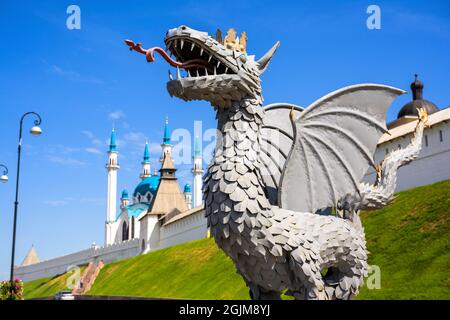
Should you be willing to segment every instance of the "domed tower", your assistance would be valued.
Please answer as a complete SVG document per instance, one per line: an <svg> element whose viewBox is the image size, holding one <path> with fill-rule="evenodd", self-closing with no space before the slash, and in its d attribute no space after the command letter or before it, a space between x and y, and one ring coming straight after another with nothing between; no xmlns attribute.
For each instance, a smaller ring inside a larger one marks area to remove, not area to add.
<svg viewBox="0 0 450 320"><path fill-rule="evenodd" d="M202 177L204 172L202 168L202 157L200 141L198 135L195 139L194 147L193 164L192 172L193 176L193 207L201 206L202 202Z"/></svg>
<svg viewBox="0 0 450 320"><path fill-rule="evenodd" d="M125 188L122 192L122 195L120 201L121 199L121 207L122 209L128 206L129 204L129 195L127 190Z"/></svg>
<svg viewBox="0 0 450 320"><path fill-rule="evenodd" d="M411 83L410 87L412 91L413 100L403 106L399 112L397 118L408 117L414 117L414 119L417 119L418 113L417 109L421 108L425 108L426 111L429 115L438 111L439 111L438 107L433 103L427 100L423 99L423 90L424 86L423 82L418 79L418 75L415 73L415 80Z"/></svg>
<svg viewBox="0 0 450 320"><path fill-rule="evenodd" d="M120 167L118 163L118 154L116 142L116 134L114 128L111 133L110 143L109 147L108 156L108 162L106 166L108 173L108 180L107 203L106 223L105 230L105 245L111 245L114 241L112 233L112 224L114 223L116 216L117 190L117 172Z"/></svg>
<svg viewBox="0 0 450 320"><path fill-rule="evenodd" d="M185 199L189 209L193 208L192 207L192 195L191 188L190 184L186 183L184 187L184 192Z"/></svg>
<svg viewBox="0 0 450 320"><path fill-rule="evenodd" d="M144 154L142 163L142 170L140 176L140 177L142 180L151 176L151 166L149 152L148 146L148 142L146 142L144 150Z"/></svg>
<svg viewBox="0 0 450 320"><path fill-rule="evenodd" d="M433 103L427 100L423 99L423 90L424 86L423 82L418 79L418 75L415 73L415 80L411 83L410 87L412 92L412 96L413 100L405 104L398 113L397 119L391 122L387 125L388 129L391 129L407 123L413 121L417 120L418 114L417 108L424 108L429 115L438 111L439 111L438 107Z"/></svg>

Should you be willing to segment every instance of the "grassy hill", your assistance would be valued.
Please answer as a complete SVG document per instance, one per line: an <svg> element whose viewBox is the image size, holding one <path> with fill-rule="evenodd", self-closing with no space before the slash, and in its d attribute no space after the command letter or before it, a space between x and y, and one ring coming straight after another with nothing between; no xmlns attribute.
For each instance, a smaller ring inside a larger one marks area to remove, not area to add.
<svg viewBox="0 0 450 320"><path fill-rule="evenodd" d="M53 277L39 279L32 281L24 283L24 299L30 299L44 297L52 296L58 292L63 290L67 290L67 283L72 273L65 273L65 274ZM80 266L80 275L85 271L86 266Z"/></svg>
<svg viewBox="0 0 450 320"><path fill-rule="evenodd" d="M381 270L381 289L375 290L362 289L358 299L450 299L450 180L400 192L392 204L381 210L362 213L367 238L370 264L379 266ZM248 291L241 277L236 274L233 264L217 247L212 239L203 239L160 250L143 255L109 264L102 269L89 294L100 295L118 295L199 299L248 299ZM26 297L54 294L49 286L51 282L44 279L25 284Z"/></svg>
<svg viewBox="0 0 450 320"><path fill-rule="evenodd" d="M215 244L213 239L203 239L159 250L146 254L106 265L101 271L89 293L96 295L125 295L158 297L206 299L245 299L248 295L248 291L241 277L235 272L233 263Z"/></svg>
<svg viewBox="0 0 450 320"><path fill-rule="evenodd" d="M362 217L365 230L369 254L369 264L378 265L381 269L381 290L368 290L364 288L358 298L363 299L450 299L450 180L437 183L400 192L392 204L380 210L362 213Z"/></svg>

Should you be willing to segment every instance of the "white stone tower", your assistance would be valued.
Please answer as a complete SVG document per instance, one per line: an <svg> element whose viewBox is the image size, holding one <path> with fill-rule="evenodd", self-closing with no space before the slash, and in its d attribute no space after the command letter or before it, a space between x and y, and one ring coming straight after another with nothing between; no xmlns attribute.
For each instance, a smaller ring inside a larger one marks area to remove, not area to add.
<svg viewBox="0 0 450 320"><path fill-rule="evenodd" d="M108 173L108 181L107 204L106 220L105 231L105 245L109 245L114 243L113 234L113 224L116 218L117 191L117 172L120 167L118 164L118 155L116 141L116 136L114 128L111 134L110 144L108 154L108 162L106 166Z"/></svg>
<svg viewBox="0 0 450 320"><path fill-rule="evenodd" d="M140 177L142 180L146 178L151 176L151 166L150 159L149 155L148 142L146 142L144 150L144 154L142 163L142 170L140 176Z"/></svg>
<svg viewBox="0 0 450 320"><path fill-rule="evenodd" d="M202 168L202 155L200 141L198 135L195 139L192 171L193 175L193 207L196 207L202 205L202 177L204 172Z"/></svg>
<svg viewBox="0 0 450 320"><path fill-rule="evenodd" d="M184 194L185 200L187 204L189 209L193 208L192 207L192 195L191 188L190 184L186 183L184 187Z"/></svg>
<svg viewBox="0 0 450 320"><path fill-rule="evenodd" d="M168 117L166 117L164 132L163 143L161 144L162 150L162 155L160 161L162 162L166 153L172 154L171 153L171 148L172 148L170 136L170 132L168 126Z"/></svg>

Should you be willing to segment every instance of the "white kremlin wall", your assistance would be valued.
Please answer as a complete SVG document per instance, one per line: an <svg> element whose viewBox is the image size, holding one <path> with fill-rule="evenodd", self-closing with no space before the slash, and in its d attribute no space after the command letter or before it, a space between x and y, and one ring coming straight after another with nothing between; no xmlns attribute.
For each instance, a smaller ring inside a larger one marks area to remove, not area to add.
<svg viewBox="0 0 450 320"><path fill-rule="evenodd" d="M183 215L167 222L163 226L160 231L160 248L170 247L176 244L184 243L190 241L207 237L207 221L204 215L204 210L198 210L198 207L185 212L190 215L186 215L183 219ZM189 214L190 212L196 210L196 212Z"/></svg>
<svg viewBox="0 0 450 320"><path fill-rule="evenodd" d="M200 206L189 210L169 220L162 225L157 216L150 220L150 225L147 225L148 219L142 221L140 227L141 237L103 247L98 247L94 246L88 249L51 259L42 261L38 263L26 266L20 266L16 267L14 273L16 277L25 281L29 281L46 277L51 277L65 273L72 266L81 266L89 263L102 261L106 264L119 260L131 257L157 249L163 248L190 241L207 237L207 224L204 212ZM145 239L150 239L149 243L145 243Z"/></svg>
<svg viewBox="0 0 450 320"><path fill-rule="evenodd" d="M133 239L131 240L103 247L92 246L91 248L73 253L48 260L45 260L38 263L26 266L20 266L15 268L14 273L15 277L23 280L24 281L29 281L41 278L50 277L62 274L68 271L69 267L86 265L90 262L97 262L102 260L105 264L115 261L135 256L140 254L139 239Z"/></svg>

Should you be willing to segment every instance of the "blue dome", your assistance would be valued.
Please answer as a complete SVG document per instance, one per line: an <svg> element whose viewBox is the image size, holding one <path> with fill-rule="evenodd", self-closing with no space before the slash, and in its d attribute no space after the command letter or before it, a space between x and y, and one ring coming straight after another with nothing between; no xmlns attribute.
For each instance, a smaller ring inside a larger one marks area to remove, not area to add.
<svg viewBox="0 0 450 320"><path fill-rule="evenodd" d="M153 175L142 180L138 185L135 190L133 194L133 196L137 196L138 195L144 196L149 192L153 195L155 194L159 184L160 177L158 176Z"/></svg>
<svg viewBox="0 0 450 320"><path fill-rule="evenodd" d="M128 217L134 216L136 218L143 212L148 210L149 208L149 204L143 203L138 203L136 204L132 204L125 207L126 210L128 214ZM116 218L116 222L119 217L120 217L121 213L120 212Z"/></svg>
<svg viewBox="0 0 450 320"><path fill-rule="evenodd" d="M185 184L184 189L184 193L189 193L191 192L191 188L190 184L186 183L188 184Z"/></svg>
<svg viewBox="0 0 450 320"><path fill-rule="evenodd" d="M127 211L129 216L133 216L136 218L143 212L148 210L149 209L149 205L147 204L140 203L138 204L134 204L126 207Z"/></svg>

